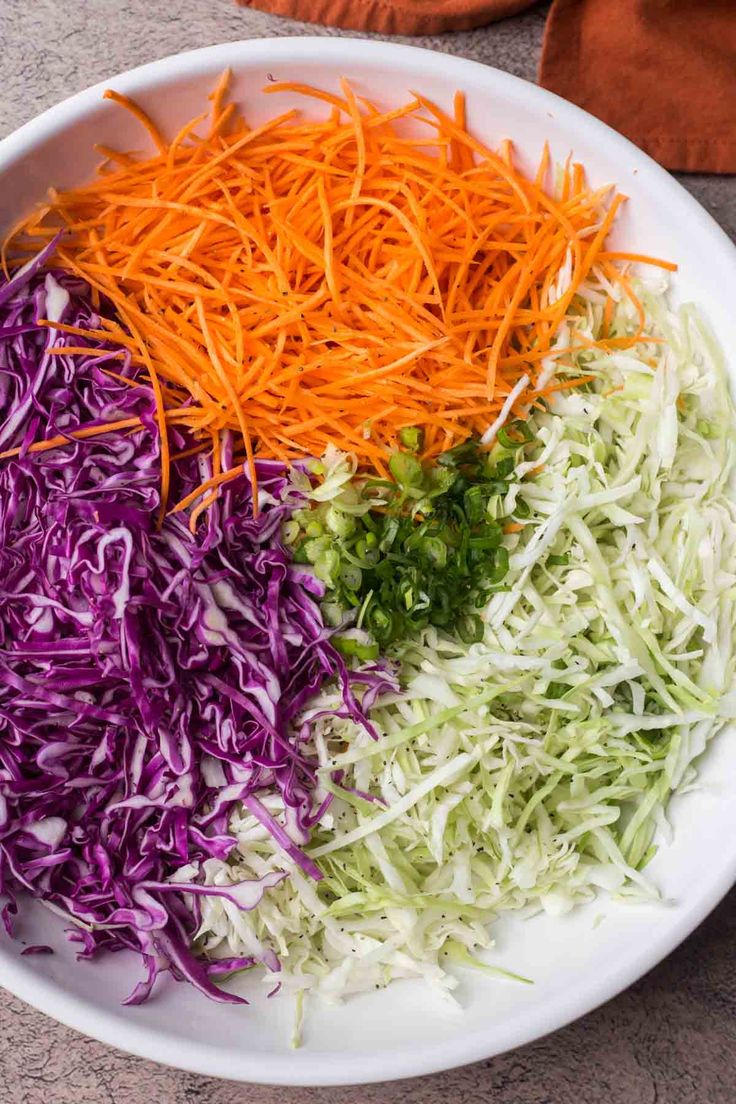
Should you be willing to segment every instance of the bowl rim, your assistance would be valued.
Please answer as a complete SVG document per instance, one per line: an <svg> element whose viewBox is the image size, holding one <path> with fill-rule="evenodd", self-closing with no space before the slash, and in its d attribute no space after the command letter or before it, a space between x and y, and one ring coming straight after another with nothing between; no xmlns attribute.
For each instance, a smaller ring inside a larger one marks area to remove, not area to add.
<svg viewBox="0 0 736 1104"><path fill-rule="evenodd" d="M565 993L528 1013L523 1026L513 1020L494 1028L493 1038L485 1028L406 1051L384 1051L350 1056L348 1063L337 1062L334 1054L300 1049L275 1061L273 1055L226 1051L207 1043L187 1041L88 1005L83 999L67 994L57 983L36 973L22 958L0 945L2 985L15 995L64 1024L109 1045L146 1059L203 1075L264 1084L306 1086L361 1084L425 1075L487 1059L533 1041L572 1022L622 992L671 952L700 924L736 882L736 848L699 895L685 905L676 923L621 962L611 960L582 993ZM267 64L336 58L347 64L351 55L379 70L417 61L431 74L449 70L461 84L464 75L480 77L512 99L542 113L553 111L567 120L582 138L596 138L637 166L638 176L686 211L691 225L703 245L710 247L736 280L736 247L715 220L683 186L638 147L589 113L552 93L514 75L473 60L413 46L347 37L310 36L272 37L227 42L165 57L113 76L63 100L0 140L0 170L11 166L61 129L74 125L100 104L102 92L111 85L131 96L217 65L237 67L238 59Z"/></svg>

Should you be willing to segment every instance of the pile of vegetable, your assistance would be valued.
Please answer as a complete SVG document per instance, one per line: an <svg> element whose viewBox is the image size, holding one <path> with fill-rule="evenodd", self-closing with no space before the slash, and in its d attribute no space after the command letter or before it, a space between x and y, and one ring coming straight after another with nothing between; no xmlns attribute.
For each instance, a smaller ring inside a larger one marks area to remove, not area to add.
<svg viewBox="0 0 736 1104"><path fill-rule="evenodd" d="M343 85L341 95L276 84L268 90L304 93L330 104L329 118L303 123L288 113L252 130L225 101L226 77L203 115L168 142L138 106L111 92L147 126L158 152L141 158L108 150L98 180L50 199L9 234L0 289L0 890L10 934L25 892L63 916L82 957L131 948L146 969L127 1001L144 1001L164 971L221 1001L243 1001L222 985L230 975L258 967L270 988L336 999L411 976L451 990L453 962L498 972L477 956L491 944L491 923L502 911L562 913L604 890L632 900L657 896L646 868L666 832L669 796L691 784L702 749L736 714L736 537L734 417L721 354L693 308L670 309L665 276L632 277L631 263L651 260L606 247L621 198L589 188L579 165L551 173L546 151L534 181L517 170L509 144L492 152L465 131L462 96L452 119L422 98L383 114Z"/></svg>
<svg viewBox="0 0 736 1104"><path fill-rule="evenodd" d="M253 129L225 98L228 73L212 97L211 117L198 116L168 142L141 108L112 90L107 96L135 113L151 136L157 152L141 159L103 148L107 160L96 181L59 194L23 220L6 246L19 256L32 255L64 226L56 258L112 302L118 317L105 323L106 334L127 349L154 384L161 432L170 412L216 447L219 432L233 429L255 480L254 455L286 460L320 457L329 445L347 451L386 478L388 457L405 429L421 428L424 456L435 456L474 435L481 436L507 406L571 383L551 378L544 362L559 355L556 336L593 264L601 265L614 287L629 287L605 241L623 198L588 186L581 165L566 165L558 192L547 187L551 169L546 149L535 180L518 171L508 142L499 153L483 145L465 129L463 96L457 95L453 118L422 97L387 113L357 97L345 81L339 95L291 84L269 83L267 93L299 95L331 106L326 119L302 121L292 109Z"/></svg>
<svg viewBox="0 0 736 1104"><path fill-rule="evenodd" d="M312 471L333 467L316 492L303 473L298 485L310 505L293 513L285 534L292 546L295 561L314 564L315 574L327 584L329 599L323 606L329 619L339 625L351 608L357 612L357 629L365 629L375 641L375 649L410 638L429 625L455 631L466 644L482 639L483 627L479 612L504 583L509 560L502 536L522 528L517 519L498 517L515 463L513 454L532 436L523 421L512 431L501 430L502 442L494 452L485 452L472 440L441 454L436 465L422 465L412 451L395 452L388 463L394 481L359 478L346 483L353 470L343 455L328 452L323 463L312 466ZM337 638L343 650L355 655L368 655L354 635ZM514 513L524 510L520 503Z"/></svg>
<svg viewBox="0 0 736 1104"><path fill-rule="evenodd" d="M198 944L208 953L236 953L255 938L278 949L290 989L333 1000L405 977L422 977L444 992L456 986L453 963L503 974L476 955L491 944L491 920L508 910L560 914L604 891L631 900L656 900L658 889L645 870L661 841L670 837L665 811L671 794L692 784L697 759L712 738L736 716L736 507L733 500L736 442L722 356L692 307L674 313L667 307L663 282L641 291L652 342L627 352L576 354L596 383L533 412L526 423L533 442L523 445L504 434L511 462L499 513L523 519L502 537L509 568L482 613L483 637L468 646L458 626L428 626L392 644L403 694L380 703L371 711L377 742L350 722L333 719L335 700L327 689L311 707L313 746L322 783L335 797L316 827L309 853L325 875L316 887L299 875L278 886L253 913L235 915L226 903L211 899L205 906ZM207 880L218 887L282 868L273 843L243 806L230 821L239 843L227 863L207 862ZM596 338L605 324L622 337L635 331L638 316L626 299L608 308L606 288L590 281L570 343ZM335 458L312 494L317 516L364 494L348 460Z"/></svg>
<svg viewBox="0 0 736 1104"><path fill-rule="evenodd" d="M254 944L247 955L203 966L188 950L199 918L202 886L196 872L206 858L226 859L235 843L228 824L235 803L243 803L301 869L316 879L321 873L301 849L319 810L314 803L316 761L293 721L323 683L336 679L343 696L338 712L366 724L356 691L368 702L391 681L377 667L349 674L323 623L318 604L324 586L292 561L278 539L289 505L280 501L288 483L281 465L259 461L262 513L254 519L247 476L231 481L209 513L203 535L194 538L179 514L168 517L158 529L160 464L154 400L126 353L85 333L99 330L100 316L85 285L64 271L29 271L0 289L4 325L0 331L2 441L19 452L0 469L0 888L12 897L4 913L8 923L18 889L28 890L68 918L83 955L129 947L142 953L148 974L129 999L144 1000L160 971L168 969L219 1000L240 1000L214 986L210 977L256 961L278 968L272 949ZM200 457L187 457L187 438L172 429L169 443L184 456L172 464L174 487L184 496L204 473ZM239 908L252 909L285 872L245 881L224 892ZM73 440L74 429L126 421L141 428ZM76 347L65 346L57 321L77 327ZM274 818L260 798L277 792L283 815ZM66 446L32 452L28 445L61 437ZM170 880L185 863L191 870L186 885ZM220 462L229 467L232 445L225 435Z"/></svg>

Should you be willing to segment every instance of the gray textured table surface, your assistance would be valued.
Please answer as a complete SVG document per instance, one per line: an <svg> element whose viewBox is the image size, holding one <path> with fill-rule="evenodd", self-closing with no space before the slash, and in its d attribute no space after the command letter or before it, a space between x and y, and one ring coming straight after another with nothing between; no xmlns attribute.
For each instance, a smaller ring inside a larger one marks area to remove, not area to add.
<svg viewBox="0 0 736 1104"><path fill-rule="evenodd" d="M401 1083L340 1090L288 1090L234 1085L179 1072L123 1055L52 1022L0 990L0 1104L190 1104L196 1100L216 1104L275 1104L286 1097L293 1104L325 1104L338 1100L353 1104L424 1104L428 1102L518 1104L731 1104L736 1100L736 896L734 892L681 948L630 990L574 1025L509 1055L452 1072ZM129 67L186 49L243 38L310 33L337 34L235 8L227 0L11 0L0 0L0 136L69 94ZM408 41L483 61L533 80L545 19L545 4L524 15L475 32ZM736 239L736 179L692 176L681 179Z"/></svg>

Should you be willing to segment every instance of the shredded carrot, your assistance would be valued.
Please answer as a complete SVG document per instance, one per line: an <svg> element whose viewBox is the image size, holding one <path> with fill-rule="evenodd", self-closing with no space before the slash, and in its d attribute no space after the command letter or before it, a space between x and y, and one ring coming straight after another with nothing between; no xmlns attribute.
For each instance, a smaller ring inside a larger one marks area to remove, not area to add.
<svg viewBox="0 0 736 1104"><path fill-rule="evenodd" d="M68 346L53 346L45 350L46 354L51 355L67 355L72 354L85 355L93 357L106 357L112 359L124 359L125 355L124 351L116 351L108 349L98 349L81 346L66 345Z"/></svg>
<svg viewBox="0 0 736 1104"><path fill-rule="evenodd" d="M180 512L190 506L203 494L212 489L218 488L225 483L237 477L242 474L244 469L243 464L240 464L205 481L197 488L178 502L171 510L172 513Z"/></svg>
<svg viewBox="0 0 736 1104"><path fill-rule="evenodd" d="M202 443L172 454L170 458L172 462L182 460L201 453L205 447L204 443Z"/></svg>
<svg viewBox="0 0 736 1104"><path fill-rule="evenodd" d="M675 272L678 268L678 264L663 259L643 254L618 251L601 251L599 260L620 261L650 265L660 267L668 271Z"/></svg>
<svg viewBox="0 0 736 1104"><path fill-rule="evenodd" d="M191 510L189 521L189 529L192 534L196 533L196 529L199 518L208 508L211 505L215 502L219 495L219 487L208 495Z"/></svg>
<svg viewBox="0 0 736 1104"><path fill-rule="evenodd" d="M567 164L559 197L545 190L551 157L546 146L535 178L529 179L516 167L511 143L494 152L467 132L463 95L457 94L452 118L419 94L405 107L385 112L356 96L344 81L338 94L296 84L270 84L265 92L303 95L329 105L327 117L303 121L291 110L252 130L225 99L230 74L225 74L213 93L204 135L196 118L168 142L148 114L123 95L108 89L104 96L132 112L150 134L156 152L141 158L104 148L107 171L85 186L57 193L13 230L1 253L23 261L60 224L67 230L57 258L113 302L121 321L102 320L99 335L125 350L154 386L162 445L162 511L169 495L166 423L175 409L177 422L212 444L214 477L173 508L179 510L203 497L197 516L226 480L245 470L256 488L256 457L320 456L329 443L355 453L362 465L385 473L387 456L405 425L425 426L425 455L431 456L487 428L523 374L529 375L533 389L544 358L561 354L553 345L560 325L573 310L576 293L595 266L642 311L618 261L673 265L637 254L606 251L606 240L623 197L589 187L582 166ZM224 429L240 431L246 464L221 472L217 442ZM632 338L607 339L612 307L607 304L601 346L620 347ZM537 391L536 398L590 379L570 377Z"/></svg>
<svg viewBox="0 0 736 1104"><path fill-rule="evenodd" d="M140 428L143 424L137 416L112 422L102 423L71 430L66 434L33 443L28 446L26 451L30 453L42 452L70 444L75 440L82 440L112 432L118 432L131 428ZM0 460L12 458L19 456L23 449L19 447L0 452Z"/></svg>
<svg viewBox="0 0 736 1104"><path fill-rule="evenodd" d="M504 533L509 534L520 532L524 527L523 523L517 522L507 522L503 528Z"/></svg>
<svg viewBox="0 0 736 1104"><path fill-rule="evenodd" d="M103 98L111 100L130 111L141 123L149 133L160 152L165 152L167 145L159 130L147 114L140 106L123 94L107 88L103 94Z"/></svg>
<svg viewBox="0 0 736 1104"><path fill-rule="evenodd" d="M144 424L138 417L132 417L119 420L76 427L54 437L34 442L29 445L13 448L0 453L0 460L17 457L24 451L32 453L42 452L69 445L76 440L85 440L109 433L141 428ZM174 409L165 412L166 422L178 423L187 422L195 408L189 408L186 412L182 409L178 410ZM134 382L124 377L117 376L113 373L107 373L127 384L135 386ZM178 454L177 458L200 451L201 445L184 453ZM90 352L84 348L83 352Z"/></svg>

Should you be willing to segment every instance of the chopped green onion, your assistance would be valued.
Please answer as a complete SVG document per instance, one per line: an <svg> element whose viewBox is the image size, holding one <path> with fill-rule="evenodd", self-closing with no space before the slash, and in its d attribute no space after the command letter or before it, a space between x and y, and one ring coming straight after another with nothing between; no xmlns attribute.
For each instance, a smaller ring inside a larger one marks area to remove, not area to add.
<svg viewBox="0 0 736 1104"><path fill-rule="evenodd" d="M509 488L508 482L501 480L493 480L483 485L489 496L500 495L504 495L508 492Z"/></svg>
<svg viewBox="0 0 736 1104"><path fill-rule="evenodd" d="M507 574L509 569L509 555L506 547L500 546L495 550L494 557L495 561L493 567L487 574L487 579L490 584L496 584L501 582Z"/></svg>
<svg viewBox="0 0 736 1104"><path fill-rule="evenodd" d="M340 579L348 589L355 591L359 590L362 580L362 572L360 568L351 564L346 564L340 570Z"/></svg>
<svg viewBox="0 0 736 1104"><path fill-rule="evenodd" d="M314 562L315 573L321 580L329 584L331 583L338 572L340 565L339 553L334 549L325 549Z"/></svg>
<svg viewBox="0 0 736 1104"><path fill-rule="evenodd" d="M484 512L483 488L477 484L470 487L464 492L463 501L467 520L470 525L474 525L478 523L482 520Z"/></svg>
<svg viewBox="0 0 736 1104"><path fill-rule="evenodd" d="M300 526L298 521L293 518L283 523L282 528L282 538L285 544L289 545L295 543L299 536L300 530Z"/></svg>
<svg viewBox="0 0 736 1104"><path fill-rule="evenodd" d="M391 548L397 536L399 529L399 524L398 519L390 517L384 521L383 533L379 541L379 550L384 553Z"/></svg>
<svg viewBox="0 0 736 1104"><path fill-rule="evenodd" d="M495 468L495 475L500 479L504 479L513 474L516 464L514 457L510 456L502 458L497 464Z"/></svg>
<svg viewBox="0 0 736 1104"><path fill-rule="evenodd" d="M508 554L503 545L503 502L515 464L514 457L494 451L495 467L477 440L468 440L440 457L443 463L423 466L416 455L408 451L395 452L389 462L394 481L343 479L332 499L295 512L294 519L308 538L295 550L295 560L314 564L315 573L329 586L325 602L338 603L344 611L357 611L358 625L364 627L382 646L410 638L430 624L474 641L483 630L475 613L502 584L508 572ZM403 445L421 443L409 426L401 441Z"/></svg>
<svg viewBox="0 0 736 1104"><path fill-rule="evenodd" d="M353 657L363 661L373 660L379 657L379 645L375 642L365 642L351 636L345 636L337 635L332 637L332 641L337 649L342 654L347 657Z"/></svg>
<svg viewBox="0 0 736 1104"><path fill-rule="evenodd" d="M305 542L304 549L308 562L315 564L322 555L329 547L329 538L320 536Z"/></svg>
<svg viewBox="0 0 736 1104"><path fill-rule="evenodd" d="M382 528L380 516L374 516L368 511L361 516L361 521L370 534L375 535L381 532Z"/></svg>
<svg viewBox="0 0 736 1104"><path fill-rule="evenodd" d="M356 526L355 519L337 508L332 504L328 509L326 516L326 520L327 528L337 536L344 538L350 536L354 531Z"/></svg>
<svg viewBox="0 0 736 1104"><path fill-rule="evenodd" d="M399 432L399 440L402 446L412 452L417 452L422 449L424 441L424 433L422 429L417 427L404 427Z"/></svg>
<svg viewBox="0 0 736 1104"><path fill-rule="evenodd" d="M292 558L295 563L304 564L310 563L310 561L306 551L306 547L309 542L303 539L294 549L292 553Z"/></svg>
<svg viewBox="0 0 736 1104"><path fill-rule="evenodd" d="M358 615L356 623L356 627L361 629L368 609L373 599L374 593L371 589L365 596Z"/></svg>
<svg viewBox="0 0 736 1104"><path fill-rule="evenodd" d="M500 445L507 449L515 449L520 443L511 437L506 429L503 427L497 431L497 439Z"/></svg>
<svg viewBox="0 0 736 1104"><path fill-rule="evenodd" d="M475 459L478 449L478 443L471 439L441 454L437 459L437 463L446 467L455 467L461 464L467 460Z"/></svg>
<svg viewBox="0 0 736 1104"><path fill-rule="evenodd" d="M421 487L423 472L419 460L412 454L405 452L395 452L389 460L389 467L398 485L404 489Z"/></svg>
<svg viewBox="0 0 736 1104"><path fill-rule="evenodd" d="M368 609L365 620L379 641L384 640L389 640L392 634L393 620L392 614L376 604Z"/></svg>
<svg viewBox="0 0 736 1104"><path fill-rule="evenodd" d="M477 615L466 615L460 618L457 627L458 634L463 643L470 644L478 643L483 640L484 632L484 626L481 618Z"/></svg>
<svg viewBox="0 0 736 1104"><path fill-rule="evenodd" d="M419 550L434 567L441 568L446 565L448 556L448 550L447 546L439 537L433 536L424 536L419 546Z"/></svg>

